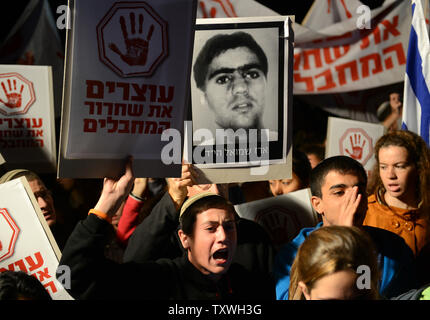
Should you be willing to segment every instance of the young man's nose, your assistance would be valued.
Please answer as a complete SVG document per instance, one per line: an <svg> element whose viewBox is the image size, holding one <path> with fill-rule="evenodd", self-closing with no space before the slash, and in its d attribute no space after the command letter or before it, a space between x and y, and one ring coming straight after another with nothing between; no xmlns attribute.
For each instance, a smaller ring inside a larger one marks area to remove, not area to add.
<svg viewBox="0 0 430 320"><path fill-rule="evenodd" d="M46 208L48 205L47 201L42 197L39 196L37 199L39 206L41 209Z"/></svg>
<svg viewBox="0 0 430 320"><path fill-rule="evenodd" d="M281 183L278 182L272 187L273 193L275 196L280 195L284 194L283 193L283 192L282 188Z"/></svg>
<svg viewBox="0 0 430 320"><path fill-rule="evenodd" d="M236 71L235 74L233 81L232 88L234 94L247 94L248 92L248 85L246 80L241 74Z"/></svg>

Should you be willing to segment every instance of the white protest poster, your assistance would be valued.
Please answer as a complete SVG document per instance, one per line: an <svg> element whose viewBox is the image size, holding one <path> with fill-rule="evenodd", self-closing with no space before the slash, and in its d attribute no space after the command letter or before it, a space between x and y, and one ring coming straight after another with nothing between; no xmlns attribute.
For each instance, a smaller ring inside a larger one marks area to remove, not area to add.
<svg viewBox="0 0 430 320"><path fill-rule="evenodd" d="M291 166L290 157L291 147L289 134L290 130L292 94L292 44L294 36L292 30L293 18L286 16L268 17L197 19L194 46L191 85L191 121L187 123L184 160L194 164L199 171L198 183L219 183L253 181L287 178L291 175Z"/></svg>
<svg viewBox="0 0 430 320"><path fill-rule="evenodd" d="M36 277L43 285L54 300L73 300L56 278L56 273L60 257L60 251L40 209L26 178L22 177L2 184L0 184L0 273L7 270L18 271L23 271ZM67 285L67 279L64 284Z"/></svg>
<svg viewBox="0 0 430 320"><path fill-rule="evenodd" d="M6 162L5 161L1 153L0 154L0 165L2 165Z"/></svg>
<svg viewBox="0 0 430 320"><path fill-rule="evenodd" d="M333 117L329 117L328 121L326 147L326 158L331 156L342 155L348 156L360 162L363 166L368 174L368 176L375 162L374 155L374 147L377 140L384 134L385 130L383 125L352 120Z"/></svg>
<svg viewBox="0 0 430 320"><path fill-rule="evenodd" d="M0 65L0 150L6 162L7 170L19 167L43 173L55 172L56 166L56 148L52 77L52 71L50 66L5 65Z"/></svg>
<svg viewBox="0 0 430 320"><path fill-rule="evenodd" d="M290 242L299 232L302 228L315 226L318 222L318 217L311 204L311 193L309 188L306 188L278 196L245 203L243 204L235 205L235 209L239 216L243 218L255 221L263 226L270 236L275 247L279 248L284 244Z"/></svg>
<svg viewBox="0 0 430 320"><path fill-rule="evenodd" d="M134 156L133 171L137 177L169 177L180 176L182 139L185 115L188 104L190 71L196 9L196 1L182 0L119 1L109 0L76 0L69 3L71 14L71 29L67 32L66 47L66 61L58 176L76 178L97 178L117 175L124 169L124 159L129 155ZM169 143L175 145L173 159L162 159L162 151ZM175 138L174 142L162 140L162 134L167 131Z"/></svg>

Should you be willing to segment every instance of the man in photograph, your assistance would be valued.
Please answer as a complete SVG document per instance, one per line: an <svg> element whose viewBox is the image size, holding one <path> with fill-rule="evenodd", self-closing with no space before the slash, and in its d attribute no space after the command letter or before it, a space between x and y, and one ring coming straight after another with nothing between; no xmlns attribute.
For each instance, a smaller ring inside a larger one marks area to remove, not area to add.
<svg viewBox="0 0 430 320"><path fill-rule="evenodd" d="M197 57L193 67L195 84L200 91L200 101L203 107L206 107L213 112L215 119L215 129L231 129L235 132L239 129L264 129L262 119L265 106L268 68L268 60L263 50L250 34L240 31L230 34L218 34L207 40Z"/></svg>

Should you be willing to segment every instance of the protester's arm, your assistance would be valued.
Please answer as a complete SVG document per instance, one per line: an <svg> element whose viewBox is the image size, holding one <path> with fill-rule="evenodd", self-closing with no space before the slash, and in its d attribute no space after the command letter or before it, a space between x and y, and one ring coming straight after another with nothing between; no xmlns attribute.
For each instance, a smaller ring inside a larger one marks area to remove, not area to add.
<svg viewBox="0 0 430 320"><path fill-rule="evenodd" d="M144 196L146 191L147 183L147 178L136 178L134 182L133 190L132 190L125 203L123 211L118 224L117 232L117 239L124 245L126 245L131 235L132 235L138 224L140 212L143 206L145 201Z"/></svg>
<svg viewBox="0 0 430 320"><path fill-rule="evenodd" d="M149 215L137 227L129 239L123 258L125 262L131 261L140 262L155 260L162 258L174 258L180 256L183 252L180 244L176 237L176 233L179 223L179 214L178 210L186 198L187 194L187 186L191 186L194 182L189 165L182 165L182 173L181 178L174 178L168 179L168 190L153 209Z"/></svg>
<svg viewBox="0 0 430 320"><path fill-rule="evenodd" d="M104 247L107 242L112 226L109 222L120 206L130 191L134 179L131 168L131 160L127 164L125 174L118 179L105 178L101 195L94 209L96 210L95 214L89 214L87 218L78 223L68 240L63 250L61 259L59 263L60 266L65 266L70 267L71 283L69 292L75 297L80 298L91 298L98 294L105 295L119 284L116 280L115 276L125 274L121 270L124 266L115 264L104 257Z"/></svg>

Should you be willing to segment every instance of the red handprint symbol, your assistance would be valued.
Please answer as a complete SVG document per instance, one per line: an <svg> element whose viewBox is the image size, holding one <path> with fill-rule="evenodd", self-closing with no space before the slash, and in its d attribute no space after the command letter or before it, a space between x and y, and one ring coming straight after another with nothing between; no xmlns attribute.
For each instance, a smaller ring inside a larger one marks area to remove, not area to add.
<svg viewBox="0 0 430 320"><path fill-rule="evenodd" d="M352 136L351 134L350 139L352 151L351 153L348 149L345 150L349 155L352 158L356 160L361 160L361 159L363 155L363 149L366 143L366 141L364 138L362 144L361 142L361 135L359 134L355 134ZM353 138L354 135L354 140Z"/></svg>
<svg viewBox="0 0 430 320"><path fill-rule="evenodd" d="M149 45L154 29L154 25L150 25L149 31L145 39L141 36L143 32L143 22L144 18L142 14L139 14L138 19L138 34L142 37L129 38L126 25L124 16L120 16L120 22L121 28L125 43L126 49L126 54L122 53L116 45L117 44L111 43L109 44L109 48L114 52L118 54L124 62L131 66L138 65L145 65L147 60ZM136 26L135 15L132 11L129 16L130 20L131 34L134 36L136 33Z"/></svg>
<svg viewBox="0 0 430 320"><path fill-rule="evenodd" d="M24 87L25 86L21 84L21 86L19 92L17 90L17 83L15 79L11 81L9 78L7 81L8 86L8 90L7 87L6 89L5 82L1 82L1 85L6 96L7 100L8 101L3 101L0 97L0 102L4 104L6 106L10 108L17 108L21 107L22 101L22 94Z"/></svg>

